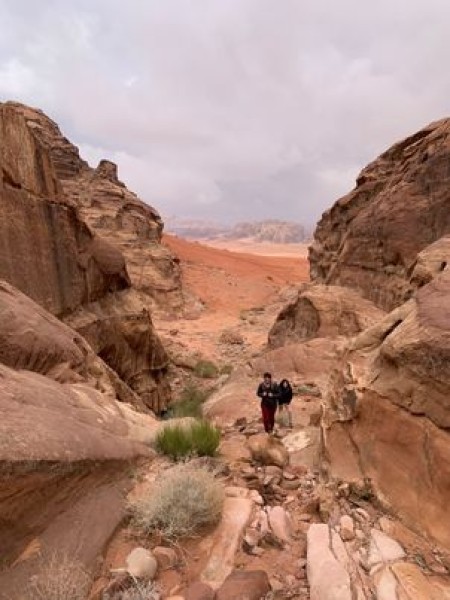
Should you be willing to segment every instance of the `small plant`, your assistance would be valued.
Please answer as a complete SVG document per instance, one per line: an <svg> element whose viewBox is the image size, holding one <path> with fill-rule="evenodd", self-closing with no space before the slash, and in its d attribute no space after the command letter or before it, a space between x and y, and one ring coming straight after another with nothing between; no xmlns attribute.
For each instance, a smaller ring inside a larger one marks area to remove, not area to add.
<svg viewBox="0 0 450 600"><path fill-rule="evenodd" d="M29 600L85 600L92 584L92 580L90 575L81 563L65 554L60 554L54 553L44 564L44 566L39 575L32 579L29 585L28 595Z"/></svg>
<svg viewBox="0 0 450 600"><path fill-rule="evenodd" d="M206 360L198 360L194 368L194 372L198 377L205 378L213 378L217 377L219 371L217 367L213 362Z"/></svg>
<svg viewBox="0 0 450 600"><path fill-rule="evenodd" d="M206 400L208 396L208 392L200 389L191 383L183 391L178 402L173 406L173 410L172 412L174 417L185 417L189 416L194 417L202 417L202 405Z"/></svg>
<svg viewBox="0 0 450 600"><path fill-rule="evenodd" d="M155 444L156 449L161 453L169 456L175 460L192 455L203 456L215 456L220 440L220 431L207 421L198 421L191 424L177 425L168 425L161 430L156 437Z"/></svg>
<svg viewBox="0 0 450 600"><path fill-rule="evenodd" d="M193 424L190 430L193 452L198 456L214 456L217 452L220 441L220 430L216 427L206 420L203 420Z"/></svg>
<svg viewBox="0 0 450 600"><path fill-rule="evenodd" d="M161 591L159 585L152 581L146 582L139 581L138 579L134 579L132 585L125 590L114 593L112 595L108 593L103 593L102 600L161 600Z"/></svg>
<svg viewBox="0 0 450 600"><path fill-rule="evenodd" d="M226 364L222 366L220 370L220 374L224 374L229 375L231 374L233 370L233 366L230 364Z"/></svg>
<svg viewBox="0 0 450 600"><path fill-rule="evenodd" d="M167 539L174 540L195 533L201 526L215 523L219 520L223 506L224 492L222 484L214 478L213 474L203 469L193 468L188 465L179 465L164 472L156 482L151 487L147 496L135 501L129 506L136 526L148 534L159 532Z"/></svg>
<svg viewBox="0 0 450 600"><path fill-rule="evenodd" d="M175 460L177 460L182 457L186 457L192 453L192 442L189 428L182 425L168 425L161 430L157 435L155 442L155 447L157 451L170 457Z"/></svg>

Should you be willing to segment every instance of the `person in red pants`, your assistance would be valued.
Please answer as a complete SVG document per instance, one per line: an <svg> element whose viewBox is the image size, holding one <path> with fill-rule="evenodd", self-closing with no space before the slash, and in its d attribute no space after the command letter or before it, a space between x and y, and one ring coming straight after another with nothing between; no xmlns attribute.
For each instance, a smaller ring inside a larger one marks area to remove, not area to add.
<svg viewBox="0 0 450 600"><path fill-rule="evenodd" d="M270 434L273 433L275 418L275 414L277 407L278 389L276 383L272 381L272 377L270 373L266 372L263 377L263 381L258 385L257 392L257 396L261 398L261 404L262 418L265 431Z"/></svg>

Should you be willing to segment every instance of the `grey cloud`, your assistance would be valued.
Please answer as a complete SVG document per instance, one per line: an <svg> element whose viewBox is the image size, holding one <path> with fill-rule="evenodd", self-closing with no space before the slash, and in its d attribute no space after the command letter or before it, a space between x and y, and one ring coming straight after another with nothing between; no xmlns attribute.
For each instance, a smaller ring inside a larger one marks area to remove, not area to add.
<svg viewBox="0 0 450 600"><path fill-rule="evenodd" d="M89 161L105 156L118 161L122 179L144 199L164 213L239 221L255 216L314 221L336 198L350 189L359 170L394 141L449 112L450 74L445 65L449 51L450 5L447 0L379 0L376 4L347 0L332 3L325 0L136 0L125 3L114 0L80 0L67 3L55 1L0 0L3 34L0 43L0 97L17 99L41 107L60 123L66 135L78 143Z"/></svg>

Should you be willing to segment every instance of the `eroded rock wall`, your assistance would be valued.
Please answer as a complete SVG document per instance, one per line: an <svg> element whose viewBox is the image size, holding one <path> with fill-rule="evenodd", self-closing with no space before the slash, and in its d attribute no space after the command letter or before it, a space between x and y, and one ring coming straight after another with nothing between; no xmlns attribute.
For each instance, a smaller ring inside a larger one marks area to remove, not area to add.
<svg viewBox="0 0 450 600"><path fill-rule="evenodd" d="M323 215L316 229L310 251L311 279L319 283L333 284L352 288L384 310L391 310L406 300L415 288L414 281L410 283L410 275L418 253L426 247L450 232L450 119L445 119L431 124L415 134L393 146L365 168L358 177L356 188L338 201Z"/></svg>
<svg viewBox="0 0 450 600"><path fill-rule="evenodd" d="M161 242L163 223L156 209L143 202L119 180L117 165L107 160L101 160L96 169L90 168L86 162L80 158L78 149L64 137L56 124L40 111L18 104L12 104L13 110L23 115L26 123L42 146L48 151L55 169L56 175L67 198L78 207L81 217L93 232L98 233L102 239L108 241L121 250L126 259L128 271L133 287L143 291L147 296L147 302L167 312L180 310L183 306L181 290L181 276L178 259Z"/></svg>

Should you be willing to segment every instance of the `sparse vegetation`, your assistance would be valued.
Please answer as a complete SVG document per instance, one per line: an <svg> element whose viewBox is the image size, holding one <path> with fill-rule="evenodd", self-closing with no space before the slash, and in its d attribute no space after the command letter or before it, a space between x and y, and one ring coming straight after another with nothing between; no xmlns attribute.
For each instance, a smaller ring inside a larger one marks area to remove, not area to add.
<svg viewBox="0 0 450 600"><path fill-rule="evenodd" d="M156 439L155 444L156 449L163 454L167 455L176 460L190 455L203 456L215 456L220 440L220 430L206 420L200 420L190 424L168 425L161 430Z"/></svg>
<svg viewBox="0 0 450 600"><path fill-rule="evenodd" d="M172 540L193 534L201 526L217 522L221 516L224 494L223 485L207 470L195 468L188 465L179 465L166 471L162 475L150 489L147 496L135 501L129 506L136 526L147 534L159 532L166 538Z"/></svg>
<svg viewBox="0 0 450 600"><path fill-rule="evenodd" d="M230 364L226 364L222 366L220 370L220 374L225 374L230 375L233 371L233 366Z"/></svg>
<svg viewBox="0 0 450 600"><path fill-rule="evenodd" d="M201 420L200 422L194 423L190 430L192 442L193 452L198 456L214 456L217 452L220 441L220 430L216 427L206 420Z"/></svg>
<svg viewBox="0 0 450 600"><path fill-rule="evenodd" d="M202 417L202 406L208 397L208 392L200 389L196 386L190 383L183 391L178 402L173 407L172 413L174 417Z"/></svg>
<svg viewBox="0 0 450 600"><path fill-rule="evenodd" d="M85 600L92 584L92 580L90 575L81 563L65 554L58 554L56 553L43 563L44 565L39 575L31 580L28 591L28 600Z"/></svg>
<svg viewBox="0 0 450 600"><path fill-rule="evenodd" d="M219 371L216 365L212 362L207 360L202 359L198 360L194 368L194 372L198 377L202 378L206 378L208 379L217 377Z"/></svg>
<svg viewBox="0 0 450 600"><path fill-rule="evenodd" d="M161 593L160 586L156 583L151 581L145 582L134 579L133 584L128 589L119 592L112 595L108 594L103 594L102 600L125 600L161 600Z"/></svg>

